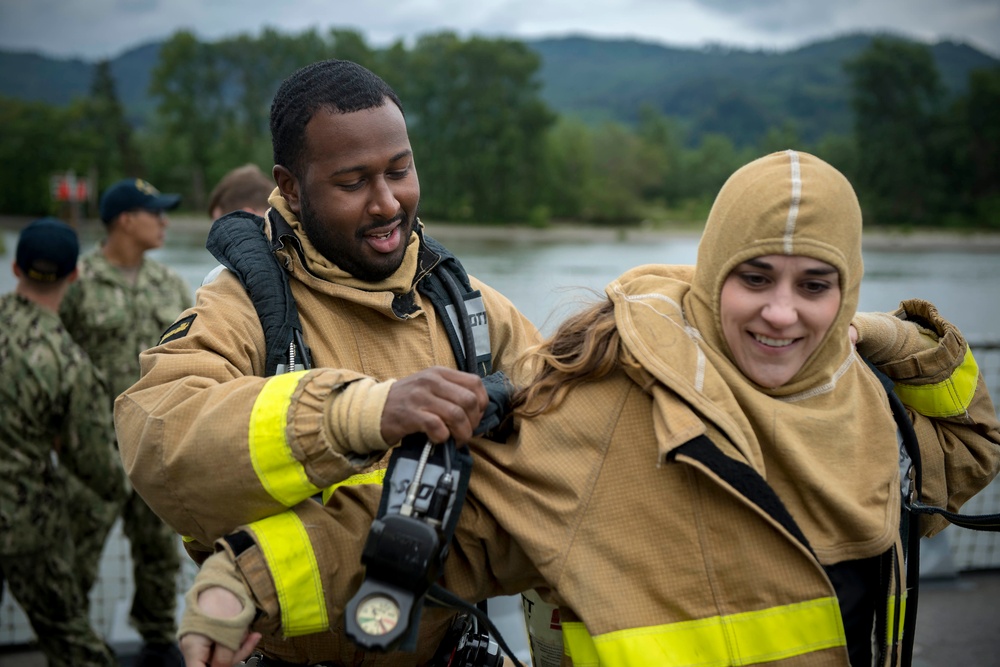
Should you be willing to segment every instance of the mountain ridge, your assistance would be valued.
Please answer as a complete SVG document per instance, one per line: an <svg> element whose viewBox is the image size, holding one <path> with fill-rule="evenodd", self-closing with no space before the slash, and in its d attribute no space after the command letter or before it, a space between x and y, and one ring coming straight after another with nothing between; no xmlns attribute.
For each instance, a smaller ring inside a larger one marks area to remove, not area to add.
<svg viewBox="0 0 1000 667"><path fill-rule="evenodd" d="M895 34L881 33L851 33L811 42L789 49L749 49L720 45L686 48L633 39L601 39L580 35L520 40L540 56L541 97L557 113L579 117L589 123L613 121L634 125L644 104L678 120L691 137L713 132L729 135L737 144L753 141L769 128L791 123L804 139L816 140L827 133L846 133L851 123L849 82L842 63L860 53L878 36L908 39ZM0 51L0 95L62 106L88 93L98 59L56 58L34 51ZM149 42L128 49L109 61L120 99L131 122L139 127L151 117L155 104L146 91L163 42ZM966 43L945 40L928 45L950 97L963 93L971 69L1000 66L1000 60Z"/></svg>

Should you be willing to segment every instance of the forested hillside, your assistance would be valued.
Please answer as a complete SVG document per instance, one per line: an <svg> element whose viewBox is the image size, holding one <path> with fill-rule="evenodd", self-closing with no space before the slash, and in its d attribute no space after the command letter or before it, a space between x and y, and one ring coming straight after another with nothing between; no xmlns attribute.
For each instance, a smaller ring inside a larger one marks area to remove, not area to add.
<svg viewBox="0 0 1000 667"><path fill-rule="evenodd" d="M792 121L803 138L814 142L827 133L846 133L851 130L850 83L842 65L870 46L873 35L853 35L815 43L790 51L750 51L718 47L695 50L675 48L632 41L611 41L576 38L527 42L542 58L542 96L557 112L574 114L590 121L609 120L637 123L640 108L647 104L659 112L682 121L693 141L708 133L722 133L739 145L757 141L770 129ZM970 70L999 65L999 60L966 45L942 41L929 47L945 88L952 97L966 91Z"/></svg>
<svg viewBox="0 0 1000 667"><path fill-rule="evenodd" d="M782 52L719 48L680 49L640 42L570 38L523 41L436 34L377 50L362 35L349 29L289 34L269 30L208 42L184 31L98 64L0 51L0 214L65 213L64 205L51 200L51 175L70 172L94 185L83 214L92 214L97 191L123 175L143 175L163 190L182 192L187 210L203 211L206 193L221 175L237 164L253 162L270 171L269 104L280 81L296 68L324 57L353 59L381 74L402 97L422 183L421 213L436 220L540 224L559 219L623 224L702 220L720 184L736 167L766 152L791 147L815 152L842 170L856 184L870 224L1000 227L1000 61L967 45L945 42L929 45L886 35L849 35Z"/></svg>
<svg viewBox="0 0 1000 667"><path fill-rule="evenodd" d="M644 104L681 122L692 142L706 133L722 133L741 146L759 140L770 128L792 122L802 137L813 142L828 133L846 133L851 130L850 85L842 64L868 47L874 35L855 34L815 43L789 51L755 51L718 47L700 49L678 48L631 40L602 40L584 37L530 40L523 42L542 58L538 74L542 99L557 113L572 115L593 123L610 120L636 125ZM0 51L0 96L64 105L89 93L96 63ZM127 118L138 127L149 121L155 110L148 88L163 43L159 42L128 50L109 62ZM969 71L999 65L999 60L968 45L944 41L929 46L945 89L951 97L967 90Z"/></svg>

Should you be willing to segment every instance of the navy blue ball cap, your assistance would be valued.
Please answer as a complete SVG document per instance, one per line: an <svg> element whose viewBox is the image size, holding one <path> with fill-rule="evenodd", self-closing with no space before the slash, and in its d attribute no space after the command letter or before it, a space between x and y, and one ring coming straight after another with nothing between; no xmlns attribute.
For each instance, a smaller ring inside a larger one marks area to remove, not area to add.
<svg viewBox="0 0 1000 667"><path fill-rule="evenodd" d="M16 262L18 266L27 277L37 282L55 282L70 274L76 268L79 251L79 243L76 231L64 222L52 217L46 217L32 222L21 231L16 248Z"/></svg>
<svg viewBox="0 0 1000 667"><path fill-rule="evenodd" d="M109 223L123 212L139 209L143 209L156 212L175 209L179 204L182 197L178 194L162 194L156 188L146 181L141 179L124 179L110 186L102 195L99 204L101 218L104 223Z"/></svg>

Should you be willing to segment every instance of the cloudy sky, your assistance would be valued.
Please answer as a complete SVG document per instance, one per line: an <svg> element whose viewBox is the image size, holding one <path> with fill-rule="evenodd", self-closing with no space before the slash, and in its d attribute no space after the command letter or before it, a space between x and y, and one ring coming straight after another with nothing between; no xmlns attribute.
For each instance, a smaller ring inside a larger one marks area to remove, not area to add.
<svg viewBox="0 0 1000 667"><path fill-rule="evenodd" d="M400 38L408 42L422 34L450 29L462 36L530 38L579 34L597 37L627 37L686 47L711 43L742 47L784 49L847 32L890 30L919 40L934 41L946 38L967 42L995 56L1000 56L1000 1L996 0L733 0L205 0L0 0L0 49L41 52L53 56L95 59L115 56L132 47L165 38L180 28L192 30L204 41L242 33L256 35L265 25L290 34L312 28L324 31L331 27L357 29L371 46L382 47Z"/></svg>

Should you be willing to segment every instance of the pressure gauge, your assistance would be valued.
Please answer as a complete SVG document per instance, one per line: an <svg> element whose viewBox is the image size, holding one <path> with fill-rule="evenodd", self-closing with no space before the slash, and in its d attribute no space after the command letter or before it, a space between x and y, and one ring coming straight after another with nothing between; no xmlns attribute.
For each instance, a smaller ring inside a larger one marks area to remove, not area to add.
<svg viewBox="0 0 1000 667"><path fill-rule="evenodd" d="M395 629L400 619L400 609L398 603L391 597L381 594L374 594L361 601L355 612L355 619L358 626L365 633L372 636L382 636Z"/></svg>
<svg viewBox="0 0 1000 667"><path fill-rule="evenodd" d="M361 648L374 651L415 651L422 608L429 588L439 578L454 524L450 519L460 508L464 486L459 484L462 474L467 481L471 468L471 454L459 452L453 441L432 447L423 435L415 434L416 438L394 449L383 485L383 493L378 516L373 520L361 554L365 574L360 586L345 608L344 620L346 636Z"/></svg>

